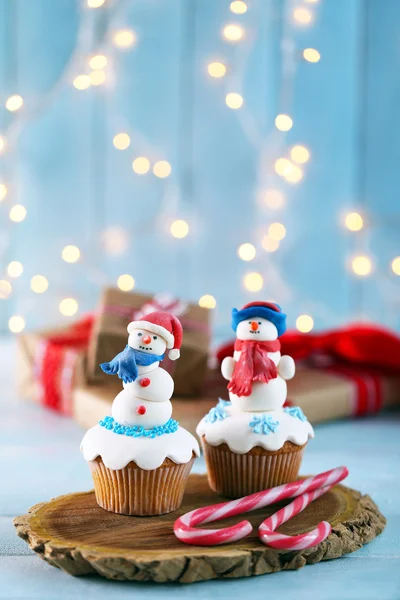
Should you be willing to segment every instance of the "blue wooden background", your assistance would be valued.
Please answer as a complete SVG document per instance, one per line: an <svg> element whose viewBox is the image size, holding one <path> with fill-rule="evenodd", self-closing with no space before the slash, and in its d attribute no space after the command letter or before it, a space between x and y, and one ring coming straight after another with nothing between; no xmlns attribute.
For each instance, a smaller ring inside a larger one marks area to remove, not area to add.
<svg viewBox="0 0 400 600"><path fill-rule="evenodd" d="M24 263L23 276L12 281L13 293L0 303L0 329L6 330L10 315L23 315L28 328L67 320L58 313L61 298L76 297L80 313L94 307L101 287L130 272L139 291L169 291L197 301L203 294L213 294L218 302L214 317L221 336L228 332L230 307L259 297L279 300L293 325L299 313L310 313L319 329L364 317L399 329L400 286L389 264L400 253L398 179L400 116L399 40L400 4L397 0L323 0L309 5L305 0L249 0L245 15L232 15L228 0L107 0L101 8L89 10L84 0L0 0L0 135L11 135L8 151L0 158L0 177L9 184L9 194L0 205L0 278L7 278L6 267L12 259ZM303 181L296 185L283 184L272 168L275 160L294 143L304 144L312 152ZM73 77L88 70L87 57L98 52L108 55L107 84L81 91L72 86ZM141 177L132 171L132 160L139 155L172 163L172 176L161 181L151 173ZM278 251L270 255L261 248L261 239L272 221L283 222L288 232ZM104 246L104 232L121 227L130 244L121 256L110 256ZM371 255L375 267L369 278L359 279L347 268L350 257L358 253ZM281 211L261 207L258 198L263 187L280 187L287 199ZM139 39L135 47L122 53L109 42L113 30L132 27ZM342 213L355 209L365 214L368 228L352 234L341 225ZM241 23L247 35L239 44L228 44L220 35L226 23ZM254 294L244 289L242 281L247 271L258 271L265 277L263 290ZM174 239L167 230L173 218L185 218L191 226L188 238ZM309 27L301 27L289 17L295 6L309 7L315 18ZM75 243L82 251L82 260L69 265L60 259L63 246ZM292 115L295 124L288 134L276 131L273 120L280 111ZM212 80L207 73L207 63L219 59L228 65L227 77ZM251 241L258 249L256 260L246 263L237 258L237 247ZM39 273L49 278L49 290L40 296L30 290L30 278ZM225 93L240 90L246 103L240 111L230 110L225 104ZM113 147L113 136L121 130L131 134L131 147L122 153ZM16 114L3 108L8 95L21 93L25 106ZM22 223L12 223L7 216L14 203L24 204L28 215ZM292 48L297 59L292 76L285 74L282 49ZM322 58L316 65L300 59L304 47L318 48Z"/></svg>

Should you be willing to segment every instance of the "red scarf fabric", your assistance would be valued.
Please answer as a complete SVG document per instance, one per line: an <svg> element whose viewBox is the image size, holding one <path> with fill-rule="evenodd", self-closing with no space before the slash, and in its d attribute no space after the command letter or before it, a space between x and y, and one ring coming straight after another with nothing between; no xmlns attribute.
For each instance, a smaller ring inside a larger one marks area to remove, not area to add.
<svg viewBox="0 0 400 600"><path fill-rule="evenodd" d="M276 378L278 374L277 368L274 362L268 357L268 353L279 351L281 345L279 340L261 342L250 340L236 340L234 347L235 351L241 351L240 357L234 368L233 375L228 385L228 390L233 393L239 396L250 396L252 389L252 382L262 382L267 383L272 379Z"/></svg>

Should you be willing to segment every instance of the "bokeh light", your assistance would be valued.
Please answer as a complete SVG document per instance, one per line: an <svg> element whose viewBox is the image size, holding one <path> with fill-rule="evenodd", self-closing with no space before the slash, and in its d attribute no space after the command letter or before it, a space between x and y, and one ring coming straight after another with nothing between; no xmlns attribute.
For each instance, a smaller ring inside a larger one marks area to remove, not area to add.
<svg viewBox="0 0 400 600"><path fill-rule="evenodd" d="M290 167L286 171L284 176L287 182L292 183L298 183L303 177L303 172L301 168L297 165L295 165L291 164Z"/></svg>
<svg viewBox="0 0 400 600"><path fill-rule="evenodd" d="M366 256L357 256L352 259L351 265L353 272L357 275L362 277L367 276L371 273L372 269L372 263L370 259Z"/></svg>
<svg viewBox="0 0 400 600"><path fill-rule="evenodd" d="M239 93L231 92L227 94L226 93L225 101L227 106L232 109L234 110L238 109L242 107L244 101L242 96Z"/></svg>
<svg viewBox="0 0 400 600"><path fill-rule="evenodd" d="M213 295L207 294L200 297L199 302L198 302L200 307L204 308L213 309L216 307L216 300Z"/></svg>
<svg viewBox="0 0 400 600"><path fill-rule="evenodd" d="M31 289L36 293L40 294L46 292L49 286L47 278L41 275L36 275L31 278Z"/></svg>
<svg viewBox="0 0 400 600"><path fill-rule="evenodd" d="M242 0L233 0L230 5L230 10L235 14L242 14L246 13L248 8L246 3Z"/></svg>
<svg viewBox="0 0 400 600"><path fill-rule="evenodd" d="M283 224L278 222L274 223L272 223L268 228L268 236L273 240L279 241L283 239L284 238L286 234L286 230Z"/></svg>
<svg viewBox="0 0 400 600"><path fill-rule="evenodd" d="M142 156L137 158L132 162L132 168L135 173L141 175L147 174L150 168L150 161L145 157Z"/></svg>
<svg viewBox="0 0 400 600"><path fill-rule="evenodd" d="M393 259L391 263L391 266L393 273L400 276L400 256L398 256Z"/></svg>
<svg viewBox="0 0 400 600"><path fill-rule="evenodd" d="M9 217L11 221L16 222L21 222L25 219L27 212L24 206L17 204L12 207L9 213Z"/></svg>
<svg viewBox="0 0 400 600"><path fill-rule="evenodd" d="M292 119L289 115L283 114L279 114L275 119L275 125L277 129L284 132L288 131L292 128L293 124L293 120Z"/></svg>
<svg viewBox="0 0 400 600"><path fill-rule="evenodd" d="M23 272L23 266L21 262L17 261L12 261L8 264L7 268L7 272L10 277L15 278L19 277Z"/></svg>
<svg viewBox="0 0 400 600"><path fill-rule="evenodd" d="M279 190L275 189L269 189L264 192L262 198L263 202L268 208L276 210L282 208L285 203L285 197L283 193Z"/></svg>
<svg viewBox="0 0 400 600"><path fill-rule="evenodd" d="M8 326L10 331L14 333L19 333L23 331L25 327L25 321L23 317L18 315L15 315L11 316L8 322Z"/></svg>
<svg viewBox="0 0 400 600"><path fill-rule="evenodd" d="M113 36L113 42L115 46L121 49L127 49L131 47L136 43L137 39L136 33L132 30L128 29L122 29L115 32Z"/></svg>
<svg viewBox="0 0 400 600"><path fill-rule="evenodd" d="M345 218L345 226L351 231L360 231L363 227L363 220L362 216L358 213L357 212L353 212L348 214L347 214Z"/></svg>
<svg viewBox="0 0 400 600"><path fill-rule="evenodd" d="M296 22L301 25L308 25L312 22L313 18L313 16L312 12L308 9L304 7L296 7L293 11L293 17Z"/></svg>
<svg viewBox="0 0 400 600"><path fill-rule="evenodd" d="M0 279L0 299L7 299L12 292L12 286L10 282L4 279Z"/></svg>
<svg viewBox="0 0 400 600"><path fill-rule="evenodd" d="M102 240L106 253L112 256L119 256L123 254L128 250L129 246L129 239L128 232L124 228L117 226L111 226L106 229L102 234Z"/></svg>
<svg viewBox="0 0 400 600"><path fill-rule="evenodd" d="M78 302L73 298L66 298L61 301L59 305L59 309L60 313L64 316L72 316L76 314L78 310Z"/></svg>
<svg viewBox="0 0 400 600"><path fill-rule="evenodd" d="M6 141L4 137L2 136L0 136L0 154L1 154L5 151L6 147Z"/></svg>
<svg viewBox="0 0 400 600"><path fill-rule="evenodd" d="M130 141L131 143L130 137L127 133L123 132L116 134L113 139L113 144L116 149L121 150L126 150L130 145Z"/></svg>
<svg viewBox="0 0 400 600"><path fill-rule="evenodd" d="M301 314L296 320L296 328L301 332L306 333L310 332L313 328L314 326L314 322L311 316L306 314Z"/></svg>
<svg viewBox="0 0 400 600"><path fill-rule="evenodd" d="M244 31L242 27L240 25L236 24L227 24L223 29L223 37L228 41L232 42L236 42L240 41L243 37L244 35Z"/></svg>
<svg viewBox="0 0 400 600"><path fill-rule="evenodd" d="M6 185L2 183L0 185L0 203L6 197L8 190Z"/></svg>
<svg viewBox="0 0 400 600"><path fill-rule="evenodd" d="M106 0L87 0L87 6L90 8L99 8L104 5L105 1Z"/></svg>
<svg viewBox="0 0 400 600"><path fill-rule="evenodd" d="M91 69L96 70L103 69L107 66L108 60L106 56L101 54L97 55L93 55L89 60L89 65Z"/></svg>
<svg viewBox="0 0 400 600"><path fill-rule="evenodd" d="M262 239L262 246L264 250L271 253L276 251L279 247L279 241L274 239L273 239L267 235L265 235Z"/></svg>
<svg viewBox="0 0 400 600"><path fill-rule="evenodd" d="M169 162L164 160L161 160L156 162L153 167L153 174L160 178L164 178L168 177L171 173L171 166Z"/></svg>
<svg viewBox="0 0 400 600"><path fill-rule="evenodd" d="M257 272L250 272L245 275L243 281L244 286L247 290L252 291L258 291L262 289L263 285L263 278L261 274Z"/></svg>
<svg viewBox="0 0 400 600"><path fill-rule="evenodd" d="M290 153L291 159L295 162L302 164L307 162L308 161L310 157L310 153L308 149L304 146L300 145L296 145L291 148Z"/></svg>
<svg viewBox="0 0 400 600"><path fill-rule="evenodd" d="M239 257L240 258L245 261L250 261L254 259L256 255L256 249L254 245L250 243L242 243L238 248L237 253Z"/></svg>
<svg viewBox="0 0 400 600"><path fill-rule="evenodd" d="M80 90L84 90L89 88L91 84L91 81L89 76L85 74L81 74L76 77L73 81L73 85L76 89Z"/></svg>
<svg viewBox="0 0 400 600"><path fill-rule="evenodd" d="M80 257L80 251L78 247L74 245L68 245L63 248L62 253L62 258L65 262L70 263L74 263L78 261Z"/></svg>
<svg viewBox="0 0 400 600"><path fill-rule="evenodd" d="M117 281L117 285L120 290L125 291L129 291L133 289L135 284L135 281L133 277L129 274L123 274L118 277Z"/></svg>
<svg viewBox="0 0 400 600"><path fill-rule="evenodd" d="M281 157L277 159L274 166L276 173L281 176L285 176L291 170L293 166L291 162L286 158Z"/></svg>
<svg viewBox="0 0 400 600"><path fill-rule="evenodd" d="M11 95L6 101L5 106L8 111L13 112L17 111L22 107L24 103L23 98L19 95Z"/></svg>
<svg viewBox="0 0 400 600"><path fill-rule="evenodd" d="M307 48L303 50L303 56L305 60L312 63L316 63L320 61L321 56L317 49L311 48Z"/></svg>
<svg viewBox="0 0 400 600"><path fill-rule="evenodd" d="M207 70L209 75L214 78L219 78L223 77L226 73L226 67L223 63L219 62L213 62L208 64Z"/></svg>
<svg viewBox="0 0 400 600"><path fill-rule="evenodd" d="M100 70L95 70L90 73L89 78L90 76L90 82L92 86L98 86L103 84L106 80L106 75L104 71Z"/></svg>
<svg viewBox="0 0 400 600"><path fill-rule="evenodd" d="M171 224L170 229L170 231L173 237L178 238L184 238L188 235L189 231L189 227L188 223L184 220L178 219L180 220L176 220Z"/></svg>

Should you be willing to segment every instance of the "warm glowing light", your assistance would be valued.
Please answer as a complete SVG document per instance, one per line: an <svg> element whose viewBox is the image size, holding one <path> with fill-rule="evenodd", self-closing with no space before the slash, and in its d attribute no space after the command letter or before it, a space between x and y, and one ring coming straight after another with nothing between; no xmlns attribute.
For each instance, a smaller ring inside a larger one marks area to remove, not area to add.
<svg viewBox="0 0 400 600"><path fill-rule="evenodd" d="M80 251L78 247L74 245L68 245L63 248L62 253L62 257L65 262L70 263L74 263L78 261L80 257Z"/></svg>
<svg viewBox="0 0 400 600"><path fill-rule="evenodd" d="M6 141L4 137L0 136L0 154L1 154L5 151L6 147Z"/></svg>
<svg viewBox="0 0 400 600"><path fill-rule="evenodd" d="M108 62L107 58L105 55L99 54L100 55L95 55L90 58L89 61L89 65L91 69L96 70L103 69L107 66L107 62Z"/></svg>
<svg viewBox="0 0 400 600"><path fill-rule="evenodd" d="M274 239L273 239L267 235L265 235L262 239L262 246L264 250L271 253L276 251L279 247L279 241Z"/></svg>
<svg viewBox="0 0 400 600"><path fill-rule="evenodd" d="M312 63L316 63L320 61L321 56L319 52L316 49L312 48L307 48L303 50L303 56L305 60Z"/></svg>
<svg viewBox="0 0 400 600"><path fill-rule="evenodd" d="M309 159L310 158L310 154L309 150L305 147L301 145L296 145L291 148L290 154L291 158L294 162L296 162L302 164L306 163Z"/></svg>
<svg viewBox="0 0 400 600"><path fill-rule="evenodd" d="M116 134L113 139L113 143L114 147L120 150L124 150L128 148L130 145L130 136L126 133L121 132L121 133Z"/></svg>
<svg viewBox="0 0 400 600"><path fill-rule="evenodd" d="M184 220L175 220L171 225L170 227L170 231L173 237L178 238L183 238L187 236L189 232L189 227L188 223Z"/></svg>
<svg viewBox="0 0 400 600"><path fill-rule="evenodd" d="M256 255L256 249L253 244L249 243L244 243L239 246L237 253L239 257L240 258L245 261L250 261L254 259Z"/></svg>
<svg viewBox="0 0 400 600"><path fill-rule="evenodd" d="M319 0L304 0L306 3L311 4L315 4L319 2Z"/></svg>
<svg viewBox="0 0 400 600"><path fill-rule="evenodd" d="M238 93L234 93L232 92L227 94L225 100L228 107L235 110L240 108L243 104L243 97Z"/></svg>
<svg viewBox="0 0 400 600"><path fill-rule="evenodd" d="M82 74L83 75L79 75L73 80L73 84L76 89L80 90L84 90L90 87L91 83L90 77L88 75Z"/></svg>
<svg viewBox="0 0 400 600"><path fill-rule="evenodd" d="M87 0L87 6L90 8L99 8L104 5L105 1L106 0Z"/></svg>
<svg viewBox="0 0 400 600"><path fill-rule="evenodd" d="M204 308L213 309L216 307L216 300L212 295L208 294L202 296L199 300L199 306Z"/></svg>
<svg viewBox="0 0 400 600"><path fill-rule="evenodd" d="M224 76L226 73L226 67L223 63L219 62L213 62L208 64L208 74L212 77L216 78L220 78Z"/></svg>
<svg viewBox="0 0 400 600"><path fill-rule="evenodd" d="M20 333L25 327L25 321L22 316L14 315L12 316L11 316L8 322L8 326L10 331L14 333Z"/></svg>
<svg viewBox="0 0 400 600"><path fill-rule="evenodd" d="M245 275L243 282L246 289L250 291L260 291L263 286L263 278L261 274L257 272L250 272Z"/></svg>
<svg viewBox="0 0 400 600"><path fill-rule="evenodd" d="M6 102L5 106L8 111L13 112L17 111L18 110L22 107L24 102L22 97L19 95L11 95L6 101Z"/></svg>
<svg viewBox="0 0 400 600"><path fill-rule="evenodd" d="M283 194L280 190L274 189L268 189L263 195L263 201L268 208L273 209L278 209L284 206L285 198Z"/></svg>
<svg viewBox="0 0 400 600"><path fill-rule="evenodd" d="M17 204L12 207L9 213L9 218L14 222L20 222L24 220L26 216L27 212L24 206L20 205Z"/></svg>
<svg viewBox="0 0 400 600"><path fill-rule="evenodd" d="M284 238L286 234L286 230L283 224L278 222L271 224L268 229L268 235L271 239L279 241L283 239Z"/></svg>
<svg viewBox="0 0 400 600"><path fill-rule="evenodd" d="M127 231L121 227L117 226L113 226L115 227L110 227L104 231L102 235L102 239L104 246L105 250L109 255L114 256L119 256L125 253L129 246L129 239Z"/></svg>
<svg viewBox="0 0 400 600"><path fill-rule="evenodd" d="M311 23L313 18L312 12L309 9L301 7L296 7L293 11L293 17L295 21L299 24L303 25L307 25Z"/></svg>
<svg viewBox="0 0 400 600"><path fill-rule="evenodd" d="M40 294L46 292L48 288L48 282L47 278L41 275L37 275L31 278L31 289L36 293Z"/></svg>
<svg viewBox="0 0 400 600"><path fill-rule="evenodd" d="M11 294L12 290L12 286L10 282L4 279L3 279L1 280L0 281L0 299L6 299Z"/></svg>
<svg viewBox="0 0 400 600"><path fill-rule="evenodd" d="M280 158L275 161L274 169L275 168L276 173L282 176L285 176L291 170L293 166L290 161L286 158Z"/></svg>
<svg viewBox="0 0 400 600"><path fill-rule="evenodd" d="M400 256L398 256L393 259L391 263L391 266L393 273L400 276Z"/></svg>
<svg viewBox="0 0 400 600"><path fill-rule="evenodd" d="M0 184L0 203L6 197L8 189L7 188L5 184Z"/></svg>
<svg viewBox="0 0 400 600"><path fill-rule="evenodd" d="M132 168L134 172L141 175L145 174L149 171L150 167L150 163L149 160L145 157L139 157L134 160L132 164Z"/></svg>
<svg viewBox="0 0 400 600"><path fill-rule="evenodd" d="M91 85L96 86L102 85L106 80L106 75L104 71L100 70L96 70L91 72L89 76Z"/></svg>
<svg viewBox="0 0 400 600"><path fill-rule="evenodd" d="M113 37L113 42L115 46L121 49L126 49L131 47L137 42L137 37L134 31L126 29L116 31Z"/></svg>
<svg viewBox="0 0 400 600"><path fill-rule="evenodd" d="M7 268L7 272L9 276L15 278L20 276L23 272L23 266L21 262L17 261L13 261L11 262L10 262Z"/></svg>
<svg viewBox="0 0 400 600"><path fill-rule="evenodd" d="M158 161L154 164L153 169L153 174L160 178L165 178L169 176L171 172L171 166L168 161L162 160L163 161Z"/></svg>
<svg viewBox="0 0 400 600"><path fill-rule="evenodd" d="M117 286L123 291L129 291L133 289L135 284L134 278L131 275L127 274L123 274L118 277L117 282Z"/></svg>
<svg viewBox="0 0 400 600"><path fill-rule="evenodd" d="M314 326L314 322L311 316L306 314L304 314L299 316L296 320L296 328L301 332L306 333L310 332L313 328Z"/></svg>
<svg viewBox="0 0 400 600"><path fill-rule="evenodd" d="M348 214L347 214L345 218L345 226L351 231L358 231L362 229L364 224L362 216L358 213L357 212L353 212Z"/></svg>
<svg viewBox="0 0 400 600"><path fill-rule="evenodd" d="M292 164L287 170L284 176L286 180L290 183L296 183L300 181L303 177L303 173L302 169L298 166Z"/></svg>
<svg viewBox="0 0 400 600"><path fill-rule="evenodd" d="M372 268L372 264L370 259L366 256L358 256L352 259L351 266L353 271L356 275L363 276L368 276L371 272Z"/></svg>
<svg viewBox="0 0 400 600"><path fill-rule="evenodd" d="M78 302L73 298L65 298L60 302L59 306L59 310L62 315L67 316L72 316L76 314L78 310Z"/></svg>
<svg viewBox="0 0 400 600"><path fill-rule="evenodd" d="M288 131L292 128L293 124L293 121L291 117L285 114L279 114L275 119L275 124L278 130L283 131Z"/></svg>
<svg viewBox="0 0 400 600"><path fill-rule="evenodd" d="M227 41L234 42L240 41L243 37L244 36L244 32L243 28L239 25L235 24L227 24L223 29L223 36Z"/></svg>
<svg viewBox="0 0 400 600"><path fill-rule="evenodd" d="M240 0L235 0L231 2L230 7L231 12L235 13L236 14L242 14L246 13L248 8L246 3L244 1Z"/></svg>

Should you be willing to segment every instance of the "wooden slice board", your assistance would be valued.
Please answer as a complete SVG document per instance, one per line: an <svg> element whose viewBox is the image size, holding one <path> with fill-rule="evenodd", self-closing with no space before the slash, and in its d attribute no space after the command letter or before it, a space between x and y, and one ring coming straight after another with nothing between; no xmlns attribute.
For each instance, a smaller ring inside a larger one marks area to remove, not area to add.
<svg viewBox="0 0 400 600"><path fill-rule="evenodd" d="M300 551L279 551L265 547L257 538L257 529L262 520L277 510L277 505L259 510L247 515L254 528L250 536L234 544L212 547L187 546L175 538L172 527L177 517L195 508L222 501L208 486L206 475L190 475L182 507L174 513L157 517L133 517L114 514L101 509L96 503L94 491L70 494L33 506L27 514L14 519L18 534L46 561L72 575L80 575L97 573L109 579L188 583L218 578L235 578L276 572L285 569L295 569L324 560L333 559L354 551L373 539L383 531L386 520L370 497L349 488L339 485L307 507L303 512L281 527L280 531L292 535L311 530L323 519L332 523L333 530L328 539L315 547ZM232 524L241 520L241 516L220 521L221 524Z"/></svg>

